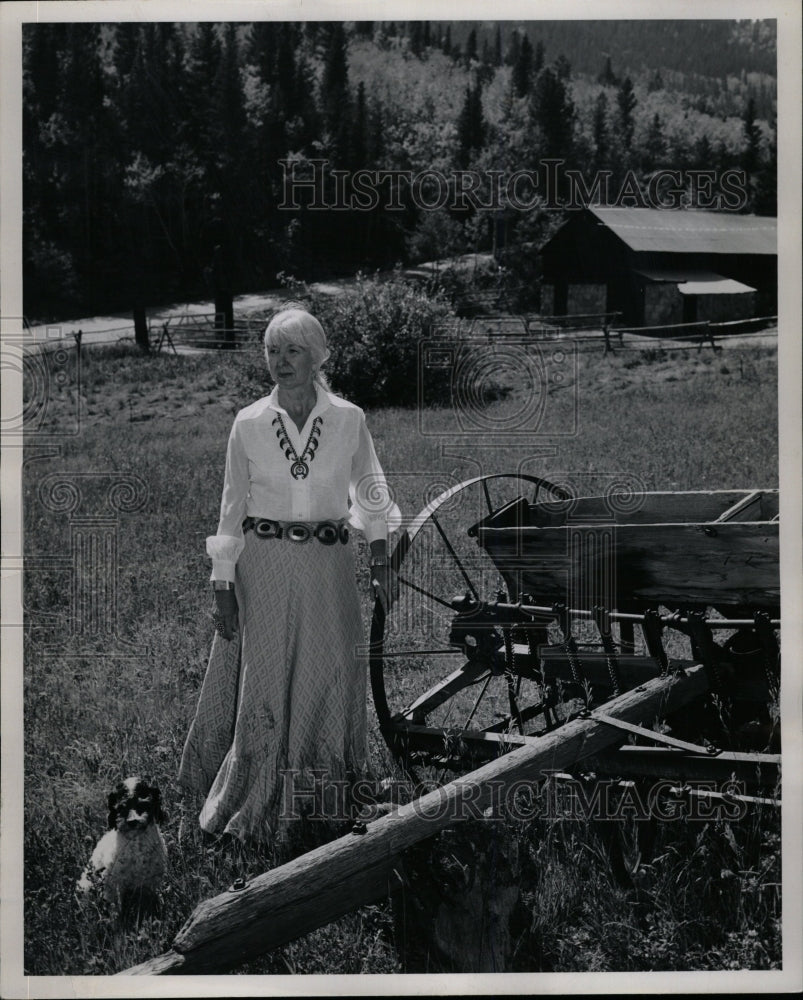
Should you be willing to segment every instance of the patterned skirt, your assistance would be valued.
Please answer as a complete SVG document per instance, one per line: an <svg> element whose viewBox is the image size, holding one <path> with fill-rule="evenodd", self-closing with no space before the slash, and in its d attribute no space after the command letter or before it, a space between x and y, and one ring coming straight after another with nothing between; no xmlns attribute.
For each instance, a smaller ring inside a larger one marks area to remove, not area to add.
<svg viewBox="0 0 803 1000"><path fill-rule="evenodd" d="M240 632L229 642L215 634L197 711L185 744L179 774L179 783L206 796L199 825L210 834L229 833L244 839L265 841L286 834L286 823L308 807L310 782L342 789L346 778L363 771L367 764L366 670L358 649L364 641L351 544L324 545L314 540L301 544L286 540L262 539L247 531L244 549L238 561L235 585L239 608Z"/></svg>

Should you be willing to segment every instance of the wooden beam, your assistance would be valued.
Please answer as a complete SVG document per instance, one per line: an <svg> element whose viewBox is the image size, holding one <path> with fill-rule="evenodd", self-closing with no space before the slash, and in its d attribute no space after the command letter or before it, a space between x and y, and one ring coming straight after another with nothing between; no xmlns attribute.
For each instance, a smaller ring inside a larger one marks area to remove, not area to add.
<svg viewBox="0 0 803 1000"><path fill-rule="evenodd" d="M183 956L182 974L221 971L276 948L333 920L362 905L382 899L402 885L397 874L401 852L458 821L480 818L511 785L542 781L546 773L575 764L579 760L599 752L621 739L620 732L591 718L575 720L527 745L521 746L369 824L364 834L351 833L253 879L242 890L225 892L200 904L176 936L172 949ZM607 714L633 722L648 723L702 696L709 689L704 666L695 664L686 674L648 680L641 689L627 692L605 705ZM164 955L154 974L175 971ZM143 974L141 965L120 975Z"/></svg>
<svg viewBox="0 0 803 1000"><path fill-rule="evenodd" d="M410 716L416 713L425 715L449 699L454 694L478 680L488 672L488 663L469 660L418 698L400 713L404 716Z"/></svg>
<svg viewBox="0 0 803 1000"><path fill-rule="evenodd" d="M748 753L725 751L716 756L689 754L661 747L624 745L618 749L605 751L584 762L587 769L601 776L624 777L642 776L685 781L709 781L726 782L732 778L750 788L774 789L780 778L781 756L776 754Z"/></svg>
<svg viewBox="0 0 803 1000"><path fill-rule="evenodd" d="M122 972L116 975L135 976L174 975L184 973L185 960L183 955L171 950L163 954Z"/></svg>

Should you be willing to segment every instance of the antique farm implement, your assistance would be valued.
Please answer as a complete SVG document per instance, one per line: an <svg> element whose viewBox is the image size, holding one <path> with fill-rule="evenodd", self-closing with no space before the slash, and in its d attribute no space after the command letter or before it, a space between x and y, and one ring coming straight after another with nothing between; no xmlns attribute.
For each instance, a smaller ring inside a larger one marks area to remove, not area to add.
<svg viewBox="0 0 803 1000"><path fill-rule="evenodd" d="M215 972L279 946L358 907L387 897L404 885L404 851L460 820L482 817L494 809L499 789L522 781L536 787L548 776L580 773L619 779L664 778L667 792L776 803L780 772L778 713L780 600L777 490L666 493L629 491L615 484L599 495L574 497L566 488L528 474L479 477L448 489L426 506L404 531L391 557L400 579L400 597L386 618L376 604L369 655L372 691L381 731L394 757L419 786L425 776L431 790L340 838L199 905L166 953L127 974Z"/></svg>
<svg viewBox="0 0 803 1000"><path fill-rule="evenodd" d="M418 627L375 627L370 676L381 729L393 753L408 766L424 765L460 773L515 746L532 745L573 718L605 718L605 704L648 681L702 665L710 697L721 710L699 702L670 717L645 717L641 727L619 725L622 749L595 762L596 770L684 778L738 774L741 781L775 786L777 767L750 751L774 749L780 738L776 725L779 657L778 493L766 490L666 493L625 492L615 485L602 496L574 497L562 488L531 476L497 476L470 480L443 493L420 512L398 545L393 558L403 585L411 593L406 618ZM492 502L491 489L512 482L529 492L499 505ZM461 531L456 526L468 510L475 515ZM405 608L397 608L397 621L405 622ZM659 718L661 732L650 726Z"/></svg>

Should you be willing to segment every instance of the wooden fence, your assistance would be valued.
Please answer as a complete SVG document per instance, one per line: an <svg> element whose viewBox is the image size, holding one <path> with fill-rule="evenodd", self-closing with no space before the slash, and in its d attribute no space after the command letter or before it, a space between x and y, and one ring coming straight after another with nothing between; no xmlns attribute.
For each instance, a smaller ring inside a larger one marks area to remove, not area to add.
<svg viewBox="0 0 803 1000"><path fill-rule="evenodd" d="M503 337L511 334L510 324L515 323L518 335L532 337L537 340L564 339L590 347L601 346L605 354L626 350L648 350L658 348L670 350L708 347L715 351L726 345L729 339L772 334L772 327L777 324L777 316L754 317L724 322L702 322L644 327L616 325L621 313L568 314L561 316L530 314L474 317L456 321L455 330L449 329L449 334L474 329L477 323L487 324L486 336L490 341L497 334ZM178 352L177 348L193 350L241 349L248 346L259 347L259 336L265 324L265 319L235 319L231 329L216 325L219 318L213 313L152 319L149 323L149 338L152 352ZM130 327L115 327L93 332L85 337L82 329L71 330L57 338L31 339L25 349L45 352L74 347L80 355L82 346L100 346L134 342L133 322Z"/></svg>
<svg viewBox="0 0 803 1000"><path fill-rule="evenodd" d="M168 352L179 353L177 347L196 349L235 349L256 342L266 322L261 319L235 319L232 327L219 326L220 317L213 313L192 315L186 314L164 318L151 318L148 322L148 335L150 350L154 353ZM26 325L25 350L44 353L73 348L80 354L83 347L94 346L106 346L135 343L134 322L130 324L98 330L71 329L69 324L64 324L59 327L63 332L57 337L35 337Z"/></svg>

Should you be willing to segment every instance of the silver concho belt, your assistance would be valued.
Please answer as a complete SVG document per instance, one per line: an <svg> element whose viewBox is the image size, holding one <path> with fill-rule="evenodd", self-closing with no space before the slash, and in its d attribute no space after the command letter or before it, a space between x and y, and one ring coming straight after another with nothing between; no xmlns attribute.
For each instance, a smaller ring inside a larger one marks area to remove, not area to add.
<svg viewBox="0 0 803 1000"><path fill-rule="evenodd" d="M349 530L345 523L336 521L323 521L315 523L297 522L286 522L263 518L247 517L243 522L243 533L253 529L256 536L263 539L285 539L297 543L304 543L313 538L325 545L333 545L339 542L345 545L349 539Z"/></svg>

